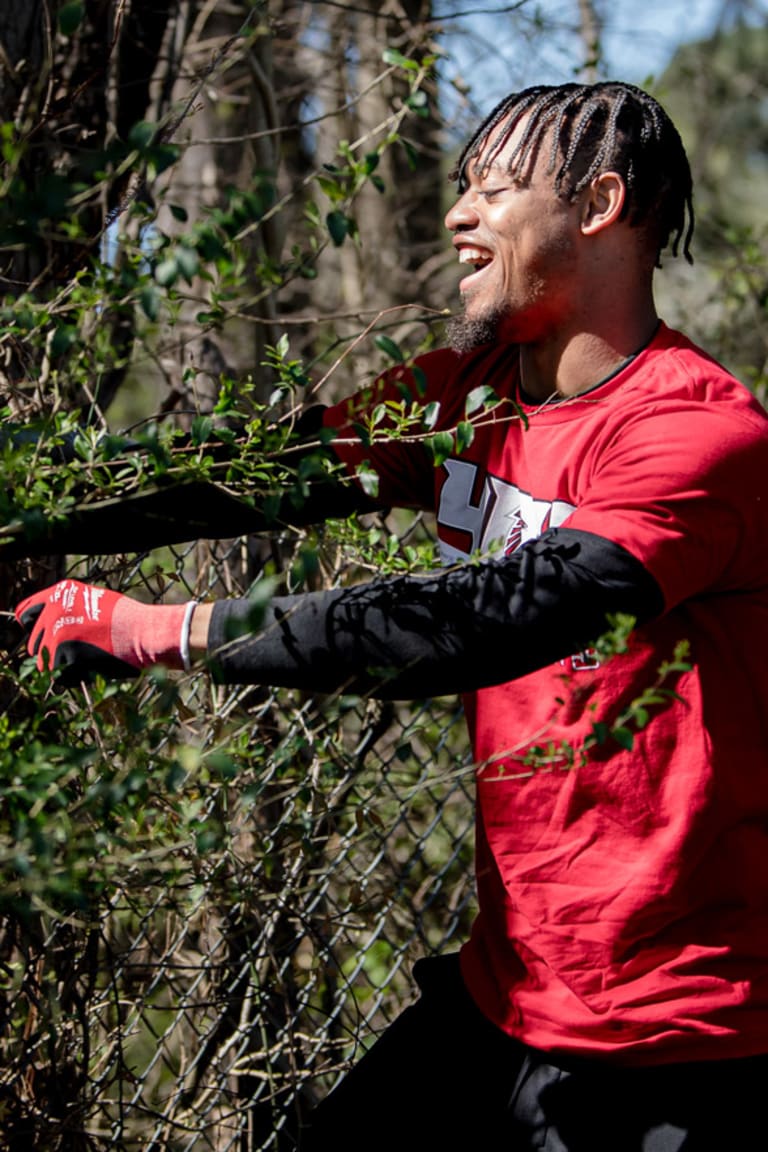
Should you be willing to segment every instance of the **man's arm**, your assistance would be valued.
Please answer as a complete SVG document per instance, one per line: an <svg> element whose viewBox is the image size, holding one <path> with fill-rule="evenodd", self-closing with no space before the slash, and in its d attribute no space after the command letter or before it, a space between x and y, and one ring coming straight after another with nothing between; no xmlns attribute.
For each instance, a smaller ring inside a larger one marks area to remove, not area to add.
<svg viewBox="0 0 768 1152"><path fill-rule="evenodd" d="M80 503L63 519L40 525L36 523L33 536L22 521L0 526L0 562L27 556L67 552L85 555L142 551L198 539L220 539L273 530L289 524L297 527L379 508L348 475L317 468L301 486L301 495L288 491L267 494L268 498L245 500L215 481L201 480L167 482L106 499ZM323 406L314 406L301 416L281 461L288 469L298 469L311 456L337 463L332 448L319 440ZM61 447L62 461L74 459L70 441ZM233 454L228 445L213 446L210 451ZM0 441L14 442L13 434L6 428ZM126 459L140 451L140 445L126 450ZM22 443L32 435L18 432L17 441Z"/></svg>
<svg viewBox="0 0 768 1152"><path fill-rule="evenodd" d="M37 655L39 667L60 668L71 684L96 671L117 676L161 661L172 667L188 666L190 655L206 656L219 679L235 683L259 683L331 693L338 690L363 691L382 698L416 698L460 692L507 681L553 662L594 641L605 630L608 614L623 612L642 622L663 611L663 597L656 582L627 550L591 533L562 528L549 531L508 557L463 565L428 576L390 578L346 589L274 598L255 621L256 606L249 600L221 601L213 605L163 606L138 604L130 598L68 580L32 596L17 607L16 616L28 633L28 651Z"/></svg>
<svg viewBox="0 0 768 1152"><path fill-rule="evenodd" d="M556 528L508 557L458 567L424 577L397 577L347 589L274 599L255 633L249 621L254 609L248 600L224 601L195 608L190 639L193 654L208 657L219 676L227 682L256 682L330 692L343 688L387 698L423 697L465 691L507 681L560 659L595 640L606 628L608 614L623 612L642 622L663 612L663 597L655 580L627 550L591 533Z"/></svg>

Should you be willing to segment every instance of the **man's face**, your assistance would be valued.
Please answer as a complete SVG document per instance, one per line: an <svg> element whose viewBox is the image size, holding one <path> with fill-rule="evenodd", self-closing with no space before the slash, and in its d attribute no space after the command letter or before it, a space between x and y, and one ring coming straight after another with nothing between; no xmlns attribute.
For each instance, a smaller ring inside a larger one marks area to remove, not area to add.
<svg viewBox="0 0 768 1152"><path fill-rule="evenodd" d="M446 227L454 233L454 243L461 263L468 265L469 273L458 286L464 303L464 315L451 323L450 336L454 347L461 351L491 340L519 343L539 342L563 333L577 291L575 261L579 222L579 206L555 194L553 173L547 172L549 141L546 135L520 173L508 174L510 157L524 126L518 124L486 173L483 160L499 129L495 129L491 141L486 141L479 156L467 165L467 188L446 216Z"/></svg>

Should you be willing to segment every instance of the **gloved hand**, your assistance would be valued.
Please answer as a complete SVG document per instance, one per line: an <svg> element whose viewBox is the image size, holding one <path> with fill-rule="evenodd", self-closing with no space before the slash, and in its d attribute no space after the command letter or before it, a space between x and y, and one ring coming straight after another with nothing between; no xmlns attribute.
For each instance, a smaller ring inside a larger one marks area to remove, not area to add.
<svg viewBox="0 0 768 1152"><path fill-rule="evenodd" d="M90 679L97 674L113 679L133 678L139 669L158 663L174 668L188 667L188 657L181 655L193 603L166 606L143 604L119 593L75 580L66 579L30 596L16 606L15 617L27 633L27 648L30 655L36 655L38 669L62 670L61 681L67 685Z"/></svg>

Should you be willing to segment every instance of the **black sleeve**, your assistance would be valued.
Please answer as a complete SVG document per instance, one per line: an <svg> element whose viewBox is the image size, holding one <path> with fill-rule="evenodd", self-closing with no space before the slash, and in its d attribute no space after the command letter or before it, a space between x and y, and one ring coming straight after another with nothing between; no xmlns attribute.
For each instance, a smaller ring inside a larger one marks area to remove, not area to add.
<svg viewBox="0 0 768 1152"><path fill-rule="evenodd" d="M286 525L297 527L379 508L352 480L338 473L332 474L318 467L293 492L267 493L251 502L238 496L219 483L205 480L163 483L111 498L77 504L64 519L45 523L34 517L0 526L0 561L14 560L20 557L67 552L88 555L144 551L157 547L201 539L220 539L278 529ZM312 455L324 455L335 463L332 449L316 441L322 422L322 406L314 406L297 423L293 446L285 457L286 466L295 470ZM62 448L63 459L74 459L69 443ZM217 451L233 453L236 449L223 445ZM15 442L24 443L29 437L20 433Z"/></svg>
<svg viewBox="0 0 768 1152"><path fill-rule="evenodd" d="M259 621L249 600L221 601L214 606L207 648L214 673L224 681L302 688L327 693L339 690L370 693L381 698L420 698L462 692L510 680L563 658L589 644L606 630L606 615L622 611L642 622L663 611L663 598L657 582L626 549L590 533L562 528L551 530L508 557L463 565L423 577L401 576L341 590L274 598Z"/></svg>

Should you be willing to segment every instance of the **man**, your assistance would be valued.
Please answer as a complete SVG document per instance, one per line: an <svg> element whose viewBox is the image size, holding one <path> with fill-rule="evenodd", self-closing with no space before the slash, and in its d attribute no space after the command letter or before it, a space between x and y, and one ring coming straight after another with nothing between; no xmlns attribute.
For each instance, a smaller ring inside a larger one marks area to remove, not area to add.
<svg viewBox="0 0 768 1152"><path fill-rule="evenodd" d="M460 285L465 312L452 328L453 347L386 374L373 391L324 412L323 422L337 431L333 450L350 468L367 458L380 476L380 503L435 509L446 568L424 577L399 577L331 592L276 598L254 631L247 601L154 608L70 581L31 597L16 609L39 661L81 676L96 666L124 672L161 660L176 667L204 654L225 679L330 690L347 686L393 697L463 692L477 767L477 919L460 955L421 960L414 972L422 994L319 1107L305 1146L317 1149L545 1149L549 1152L693 1152L765 1145L759 1086L768 1073L768 742L762 697L768 677L761 625L768 620L768 419L753 397L719 365L657 319L651 283L663 249L688 253L693 224L690 172L679 136L659 104L631 85L608 83L531 88L504 101L482 124L457 165L459 197L446 220L461 262L474 267ZM386 437L363 446L355 430L366 410L406 388L424 404L440 403L435 432L464 428L461 445L436 468L421 436ZM638 621L624 654L602 661L591 646L619 611ZM626 709L657 681L666 661L669 674L626 739ZM687 667L673 659L688 644Z"/></svg>

